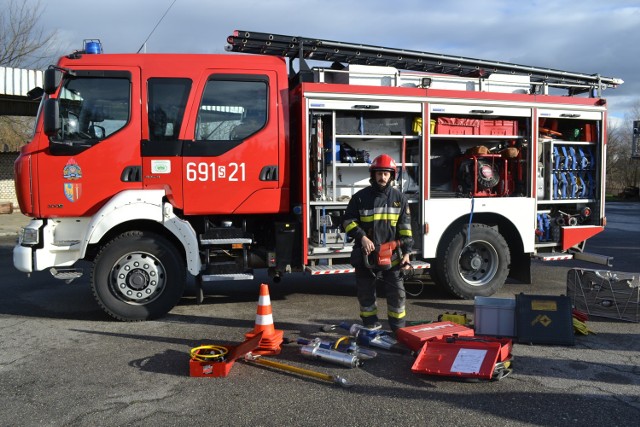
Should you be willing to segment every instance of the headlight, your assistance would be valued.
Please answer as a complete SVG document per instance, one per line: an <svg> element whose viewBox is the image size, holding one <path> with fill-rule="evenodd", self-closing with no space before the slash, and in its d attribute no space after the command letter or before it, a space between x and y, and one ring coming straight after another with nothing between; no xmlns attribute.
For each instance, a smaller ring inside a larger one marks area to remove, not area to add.
<svg viewBox="0 0 640 427"><path fill-rule="evenodd" d="M39 242L39 236L38 229L28 228L22 228L19 234L19 244L27 246L37 245Z"/></svg>

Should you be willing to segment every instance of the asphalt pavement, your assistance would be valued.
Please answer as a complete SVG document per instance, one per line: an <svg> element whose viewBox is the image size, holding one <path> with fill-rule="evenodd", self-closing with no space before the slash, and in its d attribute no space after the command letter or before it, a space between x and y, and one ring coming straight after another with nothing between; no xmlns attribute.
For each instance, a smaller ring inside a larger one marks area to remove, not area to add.
<svg viewBox="0 0 640 427"><path fill-rule="evenodd" d="M498 381L470 381L412 373L415 356L378 351L377 357L354 369L302 357L297 343L283 344L281 353L269 358L292 366L346 378L354 387L346 388L291 373L237 362L225 378L192 378L188 373L189 350L199 344L238 344L254 326L259 283L269 279L259 274L253 282L226 282L205 286L205 301L197 305L191 288L178 306L162 319L134 324L109 320L93 299L87 276L69 284L54 280L48 272L36 272L29 277L12 269L11 251L16 231L30 219L15 213L0 218L0 253L0 425L14 426L191 425L208 423L249 426L317 425L392 426L631 426L640 419L640 324L592 316L587 323L594 334L575 336L575 345L513 344L513 373ZM294 342L297 337L339 339L340 331L322 332L322 325L357 320L357 305L352 275L315 278L298 274L285 276L281 283L269 285L275 326ZM590 251L614 256L614 270L637 271L640 252L640 204L614 204L607 207L608 229L590 240ZM407 290L421 295L408 298L407 310L410 321L432 321L445 312L474 314L474 302L454 299L427 282L408 285ZM533 262L533 284L508 283L495 297L512 298L521 292L530 295L564 295L569 269L583 265L576 262ZM386 312L385 299L379 299L380 312ZM599 268L586 263L583 268Z"/></svg>

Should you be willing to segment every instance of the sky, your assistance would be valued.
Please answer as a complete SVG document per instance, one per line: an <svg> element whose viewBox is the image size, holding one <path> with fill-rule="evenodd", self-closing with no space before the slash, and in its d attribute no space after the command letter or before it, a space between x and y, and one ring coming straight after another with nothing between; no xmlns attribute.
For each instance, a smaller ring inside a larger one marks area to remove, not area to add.
<svg viewBox="0 0 640 427"><path fill-rule="evenodd" d="M40 22L45 31L58 31L53 46L62 54L81 49L83 39L101 39L105 53L137 52L142 46L147 53L223 53L227 37L235 30L242 30L300 36L476 58L620 78L625 84L605 91L611 120L634 119L631 112L640 108L640 1L620 0L378 0L237 0L233 1L209 0L56 0L41 2L43 14Z"/></svg>

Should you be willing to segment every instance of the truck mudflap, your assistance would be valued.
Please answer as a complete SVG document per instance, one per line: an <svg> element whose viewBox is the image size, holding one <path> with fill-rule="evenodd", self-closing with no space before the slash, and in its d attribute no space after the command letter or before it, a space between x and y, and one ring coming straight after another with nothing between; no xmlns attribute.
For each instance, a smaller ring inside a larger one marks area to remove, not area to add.
<svg viewBox="0 0 640 427"><path fill-rule="evenodd" d="M304 270L312 275L342 274L353 273L355 270L351 264L335 264L333 265L321 265L307 266ZM428 262L420 261L411 261L410 263L412 268L415 270L422 270L430 268L430 264Z"/></svg>

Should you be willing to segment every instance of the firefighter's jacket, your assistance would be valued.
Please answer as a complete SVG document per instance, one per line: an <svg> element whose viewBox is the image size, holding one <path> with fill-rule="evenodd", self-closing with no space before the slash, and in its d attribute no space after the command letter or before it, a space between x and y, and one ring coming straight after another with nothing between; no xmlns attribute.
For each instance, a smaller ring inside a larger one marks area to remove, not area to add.
<svg viewBox="0 0 640 427"><path fill-rule="evenodd" d="M349 202L343 217L342 226L349 237L354 239L354 246L353 253L361 254L361 239L365 234L376 246L385 243L397 240L401 242L402 255L412 251L413 242L410 211L406 197L396 189L388 185L381 191L376 183L357 192Z"/></svg>

